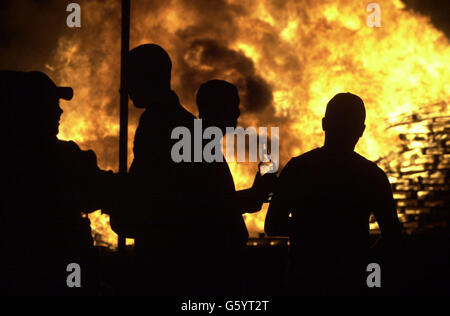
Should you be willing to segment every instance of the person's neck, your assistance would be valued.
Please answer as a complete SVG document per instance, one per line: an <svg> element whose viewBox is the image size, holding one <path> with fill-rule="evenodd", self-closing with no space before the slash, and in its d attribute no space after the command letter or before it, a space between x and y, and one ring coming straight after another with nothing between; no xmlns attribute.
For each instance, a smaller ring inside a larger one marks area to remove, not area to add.
<svg viewBox="0 0 450 316"><path fill-rule="evenodd" d="M172 111L180 106L179 99L176 93L172 90L168 90L168 91L162 94L150 101L148 106L145 108L153 111L163 113L171 112Z"/></svg>
<svg viewBox="0 0 450 316"><path fill-rule="evenodd" d="M325 138L325 140L323 148L328 151L330 152L347 153L353 153L354 151L355 145L353 146L350 144L348 144L340 142L332 141L329 139Z"/></svg>

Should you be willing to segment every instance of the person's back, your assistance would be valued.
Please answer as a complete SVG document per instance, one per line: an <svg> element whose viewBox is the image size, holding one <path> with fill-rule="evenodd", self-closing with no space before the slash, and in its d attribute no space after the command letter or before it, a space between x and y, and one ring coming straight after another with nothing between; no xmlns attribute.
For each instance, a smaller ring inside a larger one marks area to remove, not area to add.
<svg viewBox="0 0 450 316"><path fill-rule="evenodd" d="M293 265L290 276L291 288L296 293L299 289L316 293L354 293L364 284L362 277L365 270L364 265L369 247L369 219L371 212L375 215L387 245L394 245L399 241L401 234L400 227L389 181L384 172L373 163L353 151L364 131L365 109L363 101L355 95L348 93L340 93L330 100L322 124L325 134L325 145L290 160L281 173L279 179L278 187L273 197L266 217L265 230L269 235L289 236L291 244L291 257Z"/></svg>
<svg viewBox="0 0 450 316"><path fill-rule="evenodd" d="M170 97L158 106L174 109L170 112L155 112L148 108L142 115L135 135L134 146L134 159L129 171L130 179L134 192L142 196L137 197L136 210L132 211L137 218L144 218L149 220L141 223L143 224L136 229L136 251L146 253L152 249L174 247L182 239L178 236L182 234L184 212L178 205L180 194L184 194L193 187L187 186L187 180L184 173L185 164L176 164L171 157L171 149L176 140L171 140L171 133L177 127L183 126L189 128L193 125L195 117L181 106L175 93L171 92Z"/></svg>
<svg viewBox="0 0 450 316"><path fill-rule="evenodd" d="M275 174L262 176L259 172L255 178L254 186L249 189L236 191L233 177L225 157L214 149L216 159L212 161L202 160L196 169L195 179L196 183L197 215L202 216L191 226L199 232L200 251L197 260L200 266L209 263L209 267L205 266L203 276L207 281L211 295L223 295L227 294L236 295L242 294L243 268L246 244L249 236L242 214L248 212L255 212L260 210L263 203L271 192L272 184L276 178ZM222 80L211 80L202 84L197 93L196 99L203 131L214 129L223 136L228 128L236 128L238 118L240 114L239 106L240 102L238 90L233 84ZM204 144L203 152L208 152L208 144Z"/></svg>
<svg viewBox="0 0 450 316"><path fill-rule="evenodd" d="M185 246L192 240L187 220L190 215L186 200L196 188L190 182L194 179L186 163L176 163L171 156L172 147L177 142L172 137L172 131L178 127L185 127L192 131L195 117L181 105L177 95L171 88L171 74L172 64L170 58L163 48L155 44L144 44L129 51L128 93L135 106L146 109L140 119L134 141L134 158L129 171L129 201L127 207L112 213L112 228L126 236L135 238L134 252L136 265L135 285L137 293L161 295L185 293L183 277L189 274L184 263L188 250Z"/></svg>
<svg viewBox="0 0 450 316"><path fill-rule="evenodd" d="M292 213L292 255L298 260L303 262L320 263L324 260L340 259L345 260L349 256L363 254L369 248L369 219L371 212L383 207L393 208L389 183L383 171L377 167L375 163L369 161L355 152L345 153L334 152L323 147L293 158L285 167L280 185L284 195L289 196L289 206Z"/></svg>

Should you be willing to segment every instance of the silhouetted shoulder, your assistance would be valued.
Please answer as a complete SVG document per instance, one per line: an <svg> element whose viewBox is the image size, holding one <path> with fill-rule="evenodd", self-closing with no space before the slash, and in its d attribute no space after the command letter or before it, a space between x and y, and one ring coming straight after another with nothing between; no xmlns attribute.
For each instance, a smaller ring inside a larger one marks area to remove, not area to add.
<svg viewBox="0 0 450 316"><path fill-rule="evenodd" d="M310 169L314 164L317 165L321 157L320 148L315 149L300 155L296 157L291 158L282 170L280 174L280 181L281 187L287 186L289 182L297 180L298 176L306 170L310 170Z"/></svg>
<svg viewBox="0 0 450 316"><path fill-rule="evenodd" d="M310 151L295 157L291 158L290 162L289 163L294 165L297 164L301 164L309 161L314 160L321 156L323 154L321 148L317 148Z"/></svg>
<svg viewBox="0 0 450 316"><path fill-rule="evenodd" d="M192 114L192 113L187 110L182 106L181 107L181 112L184 118L192 120L197 118Z"/></svg>
<svg viewBox="0 0 450 316"><path fill-rule="evenodd" d="M365 177L372 184L373 188L379 188L380 185L385 186L390 186L389 181L387 176L385 172L374 162L364 157L357 153L354 153L355 167L356 172L360 175Z"/></svg>
<svg viewBox="0 0 450 316"><path fill-rule="evenodd" d="M169 131L171 133L175 127L183 126L187 128L193 133L194 127L194 122L197 118L190 112L181 104L178 105L176 112L172 113L173 116L171 120L172 120L169 124Z"/></svg>
<svg viewBox="0 0 450 316"><path fill-rule="evenodd" d="M295 157L291 158L290 160L283 169L282 173L287 173L284 171L287 171L305 167L312 164L316 164L320 161L323 156L323 154L321 150L321 148L317 148L310 151Z"/></svg>
<svg viewBox="0 0 450 316"><path fill-rule="evenodd" d="M355 152L354 154L355 158L358 162L358 163L362 170L367 171L368 175L369 175L373 178L372 179L376 178L378 181L382 182L387 180L387 177L384 171L374 162L366 158Z"/></svg>
<svg viewBox="0 0 450 316"><path fill-rule="evenodd" d="M192 129L194 124L194 120L197 119L193 114L184 108L184 106L180 104L179 108L178 109L177 117L180 123L185 126L191 129Z"/></svg>
<svg viewBox="0 0 450 316"><path fill-rule="evenodd" d="M319 168L322 170L328 168L343 168L352 170L359 175L372 178L385 179L387 178L383 170L377 166L378 165L355 152L344 154L329 152L325 148L321 147L322 148L317 148L293 158L287 164L284 169L285 173L291 173L302 170L307 172L311 172Z"/></svg>

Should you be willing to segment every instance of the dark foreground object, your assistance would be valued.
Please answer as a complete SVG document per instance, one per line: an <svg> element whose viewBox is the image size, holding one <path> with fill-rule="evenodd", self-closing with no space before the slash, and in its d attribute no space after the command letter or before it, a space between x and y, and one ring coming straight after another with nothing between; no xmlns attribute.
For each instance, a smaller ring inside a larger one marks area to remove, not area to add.
<svg viewBox="0 0 450 316"><path fill-rule="evenodd" d="M381 251L373 249L368 262L380 263L381 271L381 288L368 288L362 279L363 286L359 294L367 296L390 295L450 295L450 235L448 231L441 230L439 231L429 231L418 235L406 236L402 250L391 260L386 260ZM270 297L290 294L286 289L289 263L288 256L289 248L285 239L251 239L248 245L244 275L245 281L246 297ZM131 279L133 270L132 255L132 249L128 249L128 253L117 253L103 250L100 257L103 268L100 278L101 284L98 295L134 295L133 283ZM117 271L128 271L124 274L117 274ZM371 272L364 272L365 277ZM304 293L309 296L314 293Z"/></svg>

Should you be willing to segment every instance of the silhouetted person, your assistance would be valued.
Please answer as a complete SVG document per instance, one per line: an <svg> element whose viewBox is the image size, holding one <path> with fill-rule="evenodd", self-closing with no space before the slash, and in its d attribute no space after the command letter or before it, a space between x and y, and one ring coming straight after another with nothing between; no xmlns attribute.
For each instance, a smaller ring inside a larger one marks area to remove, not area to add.
<svg viewBox="0 0 450 316"><path fill-rule="evenodd" d="M197 176L199 200L198 207L203 209L203 222L199 223L197 230L203 234L202 252L199 252L198 258L204 258L204 262L208 262L209 266L202 270L209 272L210 292L217 295L232 294L237 295L242 294L242 283L246 244L248 240L248 232L242 215L243 213L259 211L271 192L276 176L275 174L256 175L253 186L249 189L236 191L232 175L224 157L223 161L207 162L203 161L197 169ZM203 129L210 127L219 127L224 136L227 127L236 127L240 112L239 107L240 101L237 88L232 84L222 80L211 80L201 85L196 98L199 111L199 117L202 121Z"/></svg>
<svg viewBox="0 0 450 316"><path fill-rule="evenodd" d="M185 254L183 250L189 232L185 219L189 215L181 195L186 196L194 187L183 173L185 169L182 164L175 163L171 157L171 149L175 141L171 139L172 130L176 127L185 126L191 129L195 116L188 112L180 103L176 94L171 88L171 61L167 53L160 46L153 44L145 44L130 50L128 58L128 82L129 96L136 107L145 109L140 119L135 135L133 152L134 158L129 171L130 188L129 199L130 204L126 209L113 213L112 220L113 229L124 235L135 238L136 279L137 293L144 294L164 295L171 294L180 294L186 292L182 287L184 274L183 269Z"/></svg>
<svg viewBox="0 0 450 316"><path fill-rule="evenodd" d="M1 107L7 114L7 118L2 121L2 127L7 126L7 142L3 144L3 159L4 173L2 177L2 207L0 216L2 260L4 267L1 272L3 289L9 294L36 294L41 295L86 294L95 292L95 272L96 256L92 238L89 219L82 216L80 212L88 212L109 206L108 189L111 183L115 181L113 173L101 171L97 166L95 154L91 151L82 151L73 141L62 141L57 138L60 117L63 112L59 105L59 99L71 100L73 93L72 89L67 87L57 87L50 78L41 72L20 72L0 71ZM69 289L66 284L66 279L69 274L66 270L68 263L76 263L80 265L82 278L81 289Z"/></svg>
<svg viewBox="0 0 450 316"><path fill-rule="evenodd" d="M339 93L329 101L322 124L325 135L325 145L290 160L281 173L278 186L270 204L265 223L265 232L271 236L290 236L292 265L290 276L292 294L347 294L354 293L366 286L366 258L369 245L369 216L373 212L379 224L385 245L396 245L401 238L401 230L389 181L384 172L374 163L354 152L354 148L365 129L365 109L363 101L356 95L349 93Z"/></svg>

